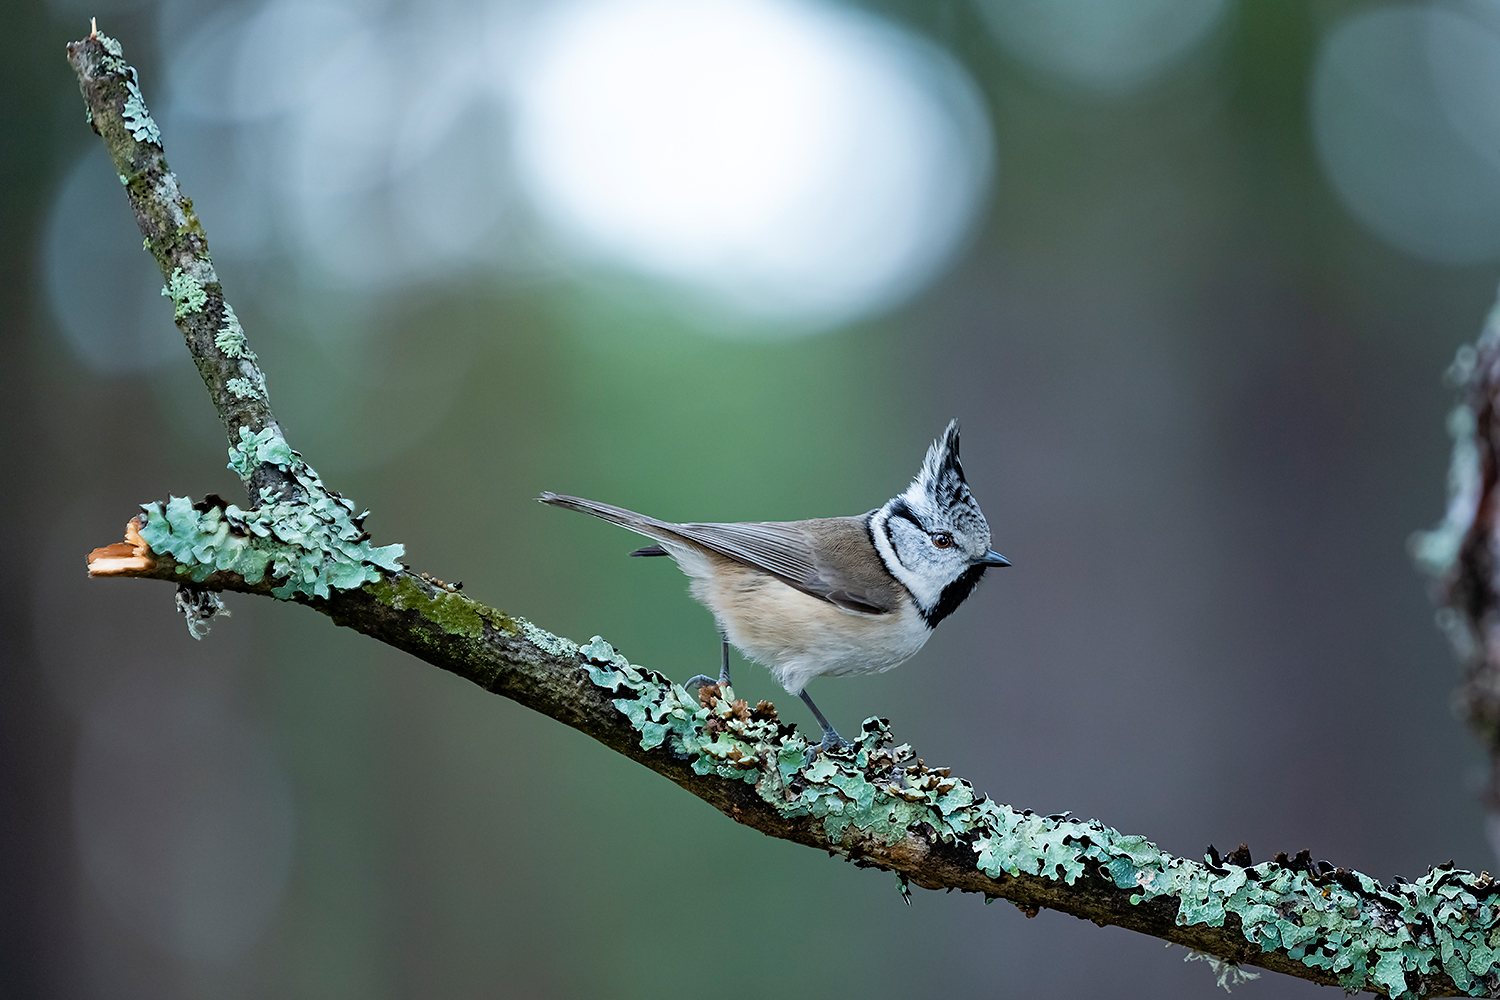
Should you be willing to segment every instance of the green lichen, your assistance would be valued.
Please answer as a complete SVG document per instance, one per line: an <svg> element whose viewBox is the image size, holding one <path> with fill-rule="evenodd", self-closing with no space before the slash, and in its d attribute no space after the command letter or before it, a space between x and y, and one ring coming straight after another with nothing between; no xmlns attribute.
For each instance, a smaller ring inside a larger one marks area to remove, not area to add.
<svg viewBox="0 0 1500 1000"><path fill-rule="evenodd" d="M215 335L215 347L227 357L235 359L242 358L253 361L257 360L256 355L248 349L243 329L229 303L225 302L223 323Z"/></svg>
<svg viewBox="0 0 1500 1000"><path fill-rule="evenodd" d="M175 269L161 291L162 296L170 298L174 304L174 319L179 320L190 314L201 310L208 300L207 292L200 282L187 274L180 267Z"/></svg>
<svg viewBox="0 0 1500 1000"><path fill-rule="evenodd" d="M223 322L215 336L215 347L228 358L239 360L242 376L226 381L227 390L240 398L264 398L266 390L265 376L256 363L259 359L247 345L243 329L230 305L225 301Z"/></svg>
<svg viewBox="0 0 1500 1000"><path fill-rule="evenodd" d="M426 588L410 577L380 579L370 590L378 600L392 608L417 611L426 619L440 625L445 633L475 639L483 638L486 626L513 635L520 633L523 627L516 621L500 614L456 592L437 586Z"/></svg>
<svg viewBox="0 0 1500 1000"><path fill-rule="evenodd" d="M179 574L199 584L216 572L234 572L253 585L269 579L274 595L284 599L300 595L327 598L333 591L360 587L400 568L401 545L372 546L362 524L367 513L355 514L354 504L324 486L314 470L290 447L273 423L256 430L239 425L235 444L229 449L229 466L247 483L255 481L261 505L248 511L214 497L195 504L182 497L145 505L141 537L153 551L174 558ZM161 134L146 108L135 70L125 62L119 41L96 33L91 36L103 50L95 69L124 79L123 120L135 141L160 144ZM239 321L227 306L214 342L221 352L240 361L238 376L225 380L228 392L243 399L265 396L265 380L245 344ZM207 307L212 269L205 252L195 252L194 272L174 267L161 293L174 302L174 318L179 321ZM150 193L158 203L180 205L184 229L202 236L190 199L180 196L174 175L162 169ZM257 482L256 473L273 466L280 474ZM114 149L117 162L138 159L139 150L123 157Z"/></svg>
<svg viewBox="0 0 1500 1000"><path fill-rule="evenodd" d="M567 657L577 655L579 648L577 644L571 640L557 636L524 619L517 619L518 623L527 639L538 647L554 656Z"/></svg>
<svg viewBox="0 0 1500 1000"><path fill-rule="evenodd" d="M97 34L97 38L107 54L99 63L105 71L115 73L124 77L127 91L122 113L124 123L134 139L161 145L162 139L159 129L147 110L135 70L123 59L123 48L117 40L102 34ZM91 108L88 121L92 123Z"/></svg>
<svg viewBox="0 0 1500 1000"><path fill-rule="evenodd" d="M347 590L382 579L383 571L396 571L405 548L399 544L373 548L365 538L358 519L329 512L326 505L295 502L270 504L249 511L213 499L195 504L187 498L173 497L165 504L144 504L145 522L139 533L154 552L170 554L178 564L178 573L200 583L219 570L236 573L252 585L267 579L280 581L270 592L283 600L299 595L327 598L333 590Z"/></svg>
<svg viewBox="0 0 1500 1000"><path fill-rule="evenodd" d="M727 689L699 700L655 671L632 665L599 636L576 651L593 682L616 696L612 702L630 721L644 749L660 749L691 761L693 771L747 783L783 817L817 819L832 843L849 845L870 838L891 845L921 829L949 844L968 846L983 874L1039 877L1071 885L1091 871L1110 880L1136 904L1165 897L1178 900L1177 924L1222 927L1233 913L1249 942L1333 975L1349 991L1376 990L1398 998L1416 997L1407 977L1445 972L1462 991L1475 996L1500 994L1500 886L1486 876L1444 867L1414 882L1383 888L1367 875L1317 867L1301 857L1244 866L1193 861L1168 855L1144 837L1121 834L1099 822L1016 810L977 794L968 782L917 762L909 765L910 747L894 747L886 720L867 719L850 755L823 755L805 767L808 743L764 704L752 710ZM559 656L563 641L523 622L529 638L534 628Z"/></svg>
<svg viewBox="0 0 1500 1000"><path fill-rule="evenodd" d="M1496 988L1495 967L1500 960L1500 930L1495 907L1490 903L1491 879L1455 870L1434 871L1421 880L1384 889L1367 876L1334 870L1316 872L1310 862L1299 868L1279 861L1249 867L1209 865L1167 855L1143 838L1125 836L1096 822L1015 813L1008 807L984 803L965 839L980 851L979 867L988 874L1039 875L1072 883L1092 861L1121 888L1135 889L1132 903L1165 897L1179 899L1178 925L1222 927L1229 913L1238 916L1246 939L1267 951L1278 949L1307 966L1334 973L1347 990L1377 989L1394 997L1416 996L1407 986L1406 974L1446 972L1460 989L1477 996L1490 994Z"/></svg>
<svg viewBox="0 0 1500 1000"><path fill-rule="evenodd" d="M228 468L236 473L243 482L248 482L256 470L263 464L271 464L288 471L296 466L311 470L292 449L275 426L267 426L257 433L243 426L239 430L240 443L228 450L229 457Z"/></svg>
<svg viewBox="0 0 1500 1000"><path fill-rule="evenodd" d="M299 595L327 598L332 590L347 590L383 579L383 572L399 570L403 545L371 546L362 524L368 512L355 515L355 504L328 489L273 425L256 432L242 426L239 444L229 450L229 466L247 482L261 465L272 464L293 484L292 494L248 511L214 497L195 504L184 497L143 506L147 520L139 533L153 551L170 554L178 564L178 572L199 583L218 570L237 573L252 585L268 578L279 582L270 592L283 600Z"/></svg>
<svg viewBox="0 0 1500 1000"><path fill-rule="evenodd" d="M1183 957L1184 962L1202 961L1207 963L1216 980L1216 985L1228 992L1232 991L1230 987L1260 978L1260 973L1247 969L1235 964L1201 952L1191 950Z"/></svg>
<svg viewBox="0 0 1500 1000"><path fill-rule="evenodd" d="M152 118L144 103L143 96L136 85L133 72L128 80L128 94L121 114L127 128L136 140L161 145L162 137L157 125Z"/></svg>

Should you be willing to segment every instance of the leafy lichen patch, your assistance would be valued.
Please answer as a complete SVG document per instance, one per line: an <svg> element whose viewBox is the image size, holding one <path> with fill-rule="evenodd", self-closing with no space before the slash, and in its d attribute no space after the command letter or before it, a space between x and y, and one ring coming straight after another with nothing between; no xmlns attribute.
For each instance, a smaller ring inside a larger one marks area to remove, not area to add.
<svg viewBox="0 0 1500 1000"><path fill-rule="evenodd" d="M298 595L326 598L332 589L347 590L381 579L383 571L396 571L404 549L400 544L372 547L355 518L328 514L327 506L294 502L270 504L248 511L213 497L196 504L186 498L173 497L166 503L144 504L145 519L139 533L153 552L170 554L177 563L178 573L200 583L217 571L234 572L253 585L267 579L280 581L270 593L285 600Z"/></svg>
<svg viewBox="0 0 1500 1000"><path fill-rule="evenodd" d="M179 267L174 269L171 275L161 291L162 296L171 298L174 305L174 319L179 320L192 313L199 312L208 301L208 296L203 284Z"/></svg>
<svg viewBox="0 0 1500 1000"><path fill-rule="evenodd" d="M257 385L248 379L241 377L230 379L226 384L226 388L238 398L254 398L260 395Z"/></svg>
<svg viewBox="0 0 1500 1000"><path fill-rule="evenodd" d="M271 594L284 600L299 594L327 598L331 590L349 590L382 579L382 572L399 570L403 545L372 546L362 524L368 512L355 515L355 504L327 488L273 425L256 432L242 426L239 444L229 450L229 467L247 481L265 463L284 472L296 486L293 494L245 511L214 496L196 504L183 497L144 506L145 522L139 533L153 551L171 554L178 564L178 572L199 583L218 570L237 573L253 585L268 577L279 582Z"/></svg>
<svg viewBox="0 0 1500 1000"><path fill-rule="evenodd" d="M123 109L122 117L133 138L139 141L161 145L162 137L158 127L152 118L144 103L133 74L128 81L129 90Z"/></svg>
<svg viewBox="0 0 1500 1000"><path fill-rule="evenodd" d="M127 90L122 112L122 120L133 138L139 142L149 142L160 146L162 142L161 133L146 107L135 69L123 59L123 49L118 40L99 33L97 37L107 55L104 61L104 69L119 74L124 78ZM88 121L92 124L92 109L88 109Z"/></svg>
<svg viewBox="0 0 1500 1000"><path fill-rule="evenodd" d="M215 347L227 357L235 359L243 358L252 361L258 360L255 354L248 349L243 329L231 306L226 301L223 305L223 321L215 337Z"/></svg>
<svg viewBox="0 0 1500 1000"><path fill-rule="evenodd" d="M239 429L240 442L229 450L228 468L236 473L243 482L248 482L259 467L265 463L289 470L295 464L304 464L276 427L268 426L256 432L245 426Z"/></svg>

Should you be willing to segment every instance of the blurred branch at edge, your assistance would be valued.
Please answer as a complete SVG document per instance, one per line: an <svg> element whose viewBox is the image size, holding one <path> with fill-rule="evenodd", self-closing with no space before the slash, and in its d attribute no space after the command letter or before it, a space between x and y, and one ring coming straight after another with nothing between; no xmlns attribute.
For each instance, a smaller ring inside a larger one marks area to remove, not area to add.
<svg viewBox="0 0 1500 1000"><path fill-rule="evenodd" d="M1439 621L1452 642L1463 669L1463 680L1454 697L1458 708L1484 748L1491 768L1482 794L1488 814L1488 836L1493 847L1500 854L1500 440L1500 305L1498 301L1475 345L1461 348L1448 376L1460 388L1461 400L1448 419L1454 443L1449 472L1449 503L1444 522L1431 532L1418 533L1412 546L1419 565L1438 579L1435 596L1440 606Z"/></svg>

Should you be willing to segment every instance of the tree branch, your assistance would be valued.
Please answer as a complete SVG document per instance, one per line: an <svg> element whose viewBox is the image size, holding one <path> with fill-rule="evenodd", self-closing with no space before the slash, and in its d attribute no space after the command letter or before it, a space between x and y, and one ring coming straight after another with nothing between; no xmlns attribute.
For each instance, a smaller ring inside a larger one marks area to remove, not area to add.
<svg viewBox="0 0 1500 1000"><path fill-rule="evenodd" d="M128 525L126 539L89 555L90 575L167 579L200 591L229 590L291 600L577 729L671 780L747 827L889 871L924 888L954 888L1009 900L1032 915L1042 906L1176 942L1230 963L1254 965L1328 985L1398 996L1500 995L1500 888L1490 876L1440 866L1418 881L1382 887L1372 878L1300 855L1253 865L1247 848L1200 863L1164 853L1144 837L1122 834L1097 822L1018 811L977 794L970 783L912 757L910 746L895 746L886 720L868 719L854 748L804 764L809 742L765 701L753 708L712 684L693 696L660 674L631 664L600 637L582 646L463 596L453 587L399 565L400 546L370 548L349 503L328 490L283 439L269 407L262 378L208 262L202 231L168 170L157 135L118 43L97 34L68 47L96 128L109 146L177 308L177 319L231 438L230 457L261 506L245 511L216 497L148 504ZM233 380L246 379L257 391L243 396Z"/></svg>
<svg viewBox="0 0 1500 1000"><path fill-rule="evenodd" d="M1442 525L1413 539L1418 563L1438 580L1437 598L1442 608L1440 620L1463 667L1463 678L1455 699L1466 721L1483 746L1491 766L1483 797L1488 811L1491 843L1500 851L1500 306L1498 302L1475 345L1462 347L1448 375L1461 392L1461 401L1449 416L1449 429L1455 441L1449 471L1449 507Z"/></svg>
<svg viewBox="0 0 1500 1000"><path fill-rule="evenodd" d="M257 357L246 345L240 323L223 297L221 285L209 255L207 237L193 210L192 200L182 194L166 162L159 129L147 110L134 68L125 62L120 43L95 31L87 39L67 45L67 55L79 80L89 125L102 138L144 237L144 247L154 255L166 280L162 293L173 301L174 317L229 436L230 446L238 446L243 431L274 441L284 440L272 412ZM273 463L263 461L247 471L252 500L289 495L294 487L291 477Z"/></svg>

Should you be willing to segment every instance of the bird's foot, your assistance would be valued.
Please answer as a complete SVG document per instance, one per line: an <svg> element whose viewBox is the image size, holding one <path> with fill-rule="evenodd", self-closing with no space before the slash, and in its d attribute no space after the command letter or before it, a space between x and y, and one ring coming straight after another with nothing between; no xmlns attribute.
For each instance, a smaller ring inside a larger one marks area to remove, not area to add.
<svg viewBox="0 0 1500 1000"><path fill-rule="evenodd" d="M701 703L701 689L715 684L721 692L731 687L730 673L728 659L728 645L725 639L723 650L720 674L717 679L703 674L695 675L683 684L684 688L699 698Z"/></svg>
<svg viewBox="0 0 1500 1000"><path fill-rule="evenodd" d="M809 746L805 752L804 767L809 766L821 755L827 753L842 754L854 750L854 745L839 735L836 731L830 727L825 730L821 741L817 744Z"/></svg>

